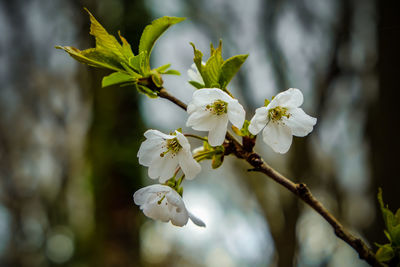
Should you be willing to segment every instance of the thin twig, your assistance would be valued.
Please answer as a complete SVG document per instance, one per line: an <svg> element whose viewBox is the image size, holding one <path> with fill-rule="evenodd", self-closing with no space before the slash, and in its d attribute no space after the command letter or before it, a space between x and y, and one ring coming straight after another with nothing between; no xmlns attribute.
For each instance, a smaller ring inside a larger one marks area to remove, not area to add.
<svg viewBox="0 0 400 267"><path fill-rule="evenodd" d="M353 235L343 227L343 226L312 194L306 184L302 183L296 184L269 166L257 153L246 151L237 139L228 132L227 131L226 138L229 142L230 148L233 154L237 157L245 160L254 167L254 168L249 171L255 171L263 173L286 188L306 203L318 213L332 226L337 237L343 240L358 252L360 258L366 261L372 266L383 266L376 258L374 252L359 238ZM164 88L159 91L159 96L169 100L180 107L185 110L187 109L187 105L167 92Z"/></svg>

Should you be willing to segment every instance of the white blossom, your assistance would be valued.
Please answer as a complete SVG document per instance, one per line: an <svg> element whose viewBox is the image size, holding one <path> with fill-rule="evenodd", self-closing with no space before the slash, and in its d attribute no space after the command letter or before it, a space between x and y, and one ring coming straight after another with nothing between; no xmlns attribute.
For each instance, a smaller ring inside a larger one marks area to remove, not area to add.
<svg viewBox="0 0 400 267"><path fill-rule="evenodd" d="M188 106L187 111L190 115L185 125L190 126L195 130L204 131L209 131L208 137L208 141L211 146L218 146L223 144L227 129L228 121L238 128L242 128L245 118L245 112L241 104L236 100L220 89L216 88L205 88L194 91L192 100Z"/></svg>
<svg viewBox="0 0 400 267"><path fill-rule="evenodd" d="M258 134L263 129L263 141L270 146L275 152L282 153L286 153L290 147L292 140L292 135L300 137L303 137L309 134L312 130L317 121L317 119L306 114L299 106L301 106L303 102L303 95L299 89L291 88L278 94L267 106L256 109L255 115L251 120L248 130L254 135Z"/></svg>
<svg viewBox="0 0 400 267"><path fill-rule="evenodd" d="M144 133L144 135L147 139L142 143L137 155L139 158L139 163L145 166L149 167L148 174L150 178L155 179L159 178L159 182L163 183L173 176L178 164L185 175L185 179L192 179L202 170L199 164L193 157L190 149L190 145L186 137L178 131L175 131L175 135L168 135L156 130L149 130Z"/></svg>
<svg viewBox="0 0 400 267"><path fill-rule="evenodd" d="M204 85L205 84L203 79L196 65L193 62L190 69L188 69L187 73L191 81L197 82L198 83L202 85ZM206 63L202 62L203 65L206 65L204 64Z"/></svg>
<svg viewBox="0 0 400 267"><path fill-rule="evenodd" d="M171 221L172 224L178 226L182 226L186 225L189 218L193 221L192 222L199 226L205 227L205 223L201 220L189 212L186 208L182 198L175 190L168 186L157 184L156 185L152 185L142 188L135 192L133 196L135 204L140 206L140 208L147 217L165 222Z"/></svg>

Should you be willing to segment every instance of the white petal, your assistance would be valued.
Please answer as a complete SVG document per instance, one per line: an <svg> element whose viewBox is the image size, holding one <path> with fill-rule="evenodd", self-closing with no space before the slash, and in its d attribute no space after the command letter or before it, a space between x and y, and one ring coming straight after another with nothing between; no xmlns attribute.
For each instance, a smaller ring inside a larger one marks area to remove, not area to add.
<svg viewBox="0 0 400 267"><path fill-rule="evenodd" d="M145 132L144 135L147 139L151 139L155 138L155 139L159 138L166 139L172 139L176 137L172 135L168 135L161 132L157 130L150 129Z"/></svg>
<svg viewBox="0 0 400 267"><path fill-rule="evenodd" d="M174 155L170 152L168 152L162 157L159 156L154 159L149 168L148 173L149 177L153 179L155 179L160 178L160 182L162 183L166 181L172 177L174 173L178 163L178 159L176 155Z"/></svg>
<svg viewBox="0 0 400 267"><path fill-rule="evenodd" d="M189 150L190 152L190 145L187 139L181 132L177 131L175 131L177 140L184 150Z"/></svg>
<svg viewBox="0 0 400 267"><path fill-rule="evenodd" d="M296 108L302 105L303 101L303 95L299 89L293 88L291 88L287 90L276 95L275 97L267 107L269 109L273 108L277 106L285 107L290 108Z"/></svg>
<svg viewBox="0 0 400 267"><path fill-rule="evenodd" d="M193 94L193 99L196 103L209 104L214 102L214 101L219 99L224 101L227 102L231 101L233 98L231 97L226 93L220 89L216 88L204 88L202 89L196 90Z"/></svg>
<svg viewBox="0 0 400 267"><path fill-rule="evenodd" d="M218 122L215 126L214 128L210 129L208 136L208 141L211 146L217 146L222 145L225 139L226 132L227 130L228 118L227 114L226 114L218 116Z"/></svg>
<svg viewBox="0 0 400 267"><path fill-rule="evenodd" d="M155 220L159 220L164 222L168 222L170 219L170 213L168 209L168 203L166 199L162 199L164 200L159 204L158 203L159 199L155 199L153 203L144 204L141 208L143 209L143 212L146 216Z"/></svg>
<svg viewBox="0 0 400 267"><path fill-rule="evenodd" d="M189 217L194 224L201 227L206 227L206 224L200 219L192 214L193 213L187 212L189 213Z"/></svg>
<svg viewBox="0 0 400 267"><path fill-rule="evenodd" d="M290 116L289 118L285 120L286 125L290 127L292 131L293 135L301 137L308 135L313 129L313 126L317 123L317 119L308 115L300 108L297 108L289 110Z"/></svg>
<svg viewBox="0 0 400 267"><path fill-rule="evenodd" d="M187 224L189 216L188 217L188 212L185 207L185 209L183 210L175 209L172 211L171 212L171 223L176 226L183 226Z"/></svg>
<svg viewBox="0 0 400 267"><path fill-rule="evenodd" d="M259 133L267 124L269 120L268 117L268 109L265 107L261 107L257 109L256 108L255 114L251 120L248 129L251 134L255 135Z"/></svg>
<svg viewBox="0 0 400 267"><path fill-rule="evenodd" d="M147 200L148 196L149 186L142 188L136 191L133 196L134 202L136 205L140 205L144 204Z"/></svg>
<svg viewBox="0 0 400 267"><path fill-rule="evenodd" d="M245 118L245 111L242 105L235 99L234 99L230 101L229 100L227 110L229 121L231 121L232 124L240 129L242 128Z"/></svg>
<svg viewBox="0 0 400 267"><path fill-rule="evenodd" d="M276 152L281 154L286 153L289 149L292 142L292 133L290 128L282 123L276 124L278 123L269 122L263 131L263 138L264 142L270 146Z"/></svg>
<svg viewBox="0 0 400 267"><path fill-rule="evenodd" d="M150 166L151 162L153 161L155 157L159 156L163 151L163 147L165 144L165 140L161 138L152 138L144 141L141 145L137 154L137 155L139 159L139 164L146 166Z"/></svg>
<svg viewBox="0 0 400 267"><path fill-rule="evenodd" d="M191 114L188 119L186 123L186 126L191 127L195 130L202 131L207 131L215 127L219 120L219 116L214 115L209 112L203 110L199 110Z"/></svg>
<svg viewBox="0 0 400 267"><path fill-rule="evenodd" d="M191 152L190 154L190 149L189 151L185 150L181 150L178 154L178 156L179 164L182 170L185 175L186 179L190 180L194 178L195 178L196 175L200 173L201 169L201 167L199 163L193 158Z"/></svg>

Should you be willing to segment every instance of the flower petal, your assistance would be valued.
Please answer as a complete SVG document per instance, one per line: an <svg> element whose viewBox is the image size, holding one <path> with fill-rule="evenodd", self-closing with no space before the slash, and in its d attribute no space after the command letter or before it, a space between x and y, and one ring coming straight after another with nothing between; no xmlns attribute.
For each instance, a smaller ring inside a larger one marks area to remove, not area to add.
<svg viewBox="0 0 400 267"><path fill-rule="evenodd" d="M290 116L289 118L285 120L285 124L289 127L291 128L293 135L301 137L308 135L313 129L313 126L317 123L317 119L308 115L300 108L295 108L290 110L289 109Z"/></svg>
<svg viewBox="0 0 400 267"><path fill-rule="evenodd" d="M143 165L144 166L150 166L151 163L154 159L156 157L162 153L164 148L163 147L165 144L165 140L161 138L150 138L142 142L142 143L137 154L137 155L139 159L139 164Z"/></svg>
<svg viewBox="0 0 400 267"><path fill-rule="evenodd" d="M228 118L227 114L222 115L218 116L218 123L215 124L215 127L211 128L209 131L208 137L208 141L211 146L217 146L222 145L225 139L225 137L227 129L228 122Z"/></svg>
<svg viewBox="0 0 400 267"><path fill-rule="evenodd" d="M227 102L231 101L233 98L231 97L226 93L220 89L216 88L204 88L202 89L197 90L193 93L193 97L192 102L196 103L197 104L209 104L214 102L214 101L219 99L224 101Z"/></svg>
<svg viewBox="0 0 400 267"><path fill-rule="evenodd" d="M162 183L166 181L172 177L174 173L178 163L178 159L176 155L174 155L170 152L168 152L162 157L159 156L154 159L151 164L148 171L148 174L150 178L154 179L161 178L158 180Z"/></svg>
<svg viewBox="0 0 400 267"><path fill-rule="evenodd" d="M178 156L179 164L182 170L185 175L186 179L190 180L194 178L195 178L196 175L200 173L201 169L201 167L199 163L194 159L190 151L191 150L181 150L178 154Z"/></svg>
<svg viewBox="0 0 400 267"><path fill-rule="evenodd" d="M196 225L202 227L206 227L206 225L202 220L195 216L190 212L188 212L190 220Z"/></svg>
<svg viewBox="0 0 400 267"><path fill-rule="evenodd" d="M245 111L242 105L236 99L232 99L232 100L228 102L227 112L228 114L229 122L230 120L232 124L240 129L241 128L242 128L245 118Z"/></svg>
<svg viewBox="0 0 400 267"><path fill-rule="evenodd" d="M302 105L304 99L303 96L302 92L298 89L294 88L291 88L287 90L276 95L275 97L266 108L270 109L274 108L278 106L290 108L296 108Z"/></svg>
<svg viewBox="0 0 400 267"><path fill-rule="evenodd" d="M175 209L171 211L171 223L176 226L183 226L187 224L188 220L188 212L186 209L186 208L182 210L175 208Z"/></svg>
<svg viewBox="0 0 400 267"><path fill-rule="evenodd" d="M176 136L177 139L179 143L182 147L182 149L187 150L191 151L190 150L190 145L186 137L180 132L176 130L175 132Z"/></svg>
<svg viewBox="0 0 400 267"><path fill-rule="evenodd" d="M210 112L203 110L198 110L190 115L186 123L186 126L191 127L195 130L202 131L207 131L215 127L219 120L219 117L210 113Z"/></svg>
<svg viewBox="0 0 400 267"><path fill-rule="evenodd" d="M290 128L284 124L282 123L275 123L271 122L267 124L263 131L263 138L264 142L270 146L276 152L281 154L286 153L289 149L292 142L292 132Z"/></svg>
<svg viewBox="0 0 400 267"><path fill-rule="evenodd" d="M256 108L255 114L251 120L248 129L251 134L255 135L259 133L267 124L269 120L268 117L268 109L265 107L261 107L257 109Z"/></svg>
<svg viewBox="0 0 400 267"><path fill-rule="evenodd" d="M157 130L152 129L145 131L144 136L148 139L155 139L159 138L166 139L172 139L176 137L172 135L168 135L161 132Z"/></svg>
<svg viewBox="0 0 400 267"><path fill-rule="evenodd" d="M204 85L204 81L196 65L194 63L191 65L191 69L188 69L187 73L190 79L191 80L199 83Z"/></svg>

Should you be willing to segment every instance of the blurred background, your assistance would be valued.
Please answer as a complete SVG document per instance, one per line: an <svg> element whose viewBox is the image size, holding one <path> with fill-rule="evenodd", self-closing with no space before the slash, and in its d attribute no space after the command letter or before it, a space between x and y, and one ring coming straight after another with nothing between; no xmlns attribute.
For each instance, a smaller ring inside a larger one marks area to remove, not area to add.
<svg viewBox="0 0 400 267"><path fill-rule="evenodd" d="M254 109L263 105L264 100L290 87L300 88L305 96L304 110L319 120L313 132L305 138L295 138L289 153L281 156L259 141L256 148L269 164L293 180L307 183L315 195L347 227L376 249L373 242L384 243L383 224L376 200L378 187L383 187L384 199L392 210L399 208L400 182L397 165L400 142L398 136L398 84L400 52L400 10L396 1L360 0L204 0L0 0L0 266L224 266L366 266L349 246L335 237L330 226L313 211L285 190L262 175L247 172L248 164L229 157L220 169L212 172L208 162L202 163L203 171L193 182L185 182L185 203L190 210L205 221L207 228L198 228L191 223L181 228L147 219L133 203L132 195L137 189L153 182L147 176L147 169L138 165L136 154L146 129L152 128L167 132L184 126L187 115L178 108L162 99L151 100L128 87L101 88L101 79L107 72L79 64L62 51L54 49L54 45L70 45L83 49L95 46L89 33L89 19L82 7L87 7L109 32L116 35L118 30L129 40L135 53L142 29L155 18L166 15L187 17L186 21L171 28L158 42L152 56L153 67L168 63L183 74L178 77L165 77L165 87L185 102L189 101L194 90L187 82L186 70L192 65L193 52L189 42L194 42L208 59L209 42L216 44L222 38L224 59L236 54L250 53L249 58L229 87L248 111L247 120L253 116Z"/></svg>

